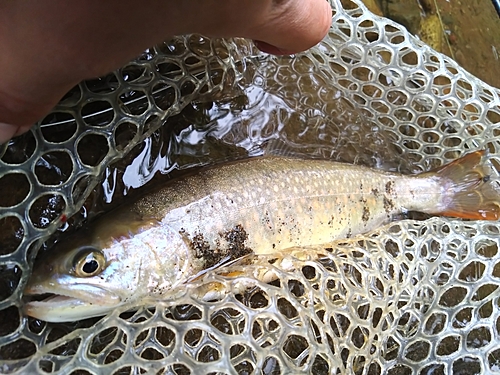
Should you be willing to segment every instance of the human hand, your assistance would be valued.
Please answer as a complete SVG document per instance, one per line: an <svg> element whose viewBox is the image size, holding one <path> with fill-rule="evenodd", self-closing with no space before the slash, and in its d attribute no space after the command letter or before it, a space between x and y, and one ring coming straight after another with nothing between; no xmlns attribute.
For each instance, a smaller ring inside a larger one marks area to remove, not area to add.
<svg viewBox="0 0 500 375"><path fill-rule="evenodd" d="M150 46L159 43L171 36L190 33L197 33L214 37L245 37L255 40L258 48L271 54L288 54L303 51L316 44L327 34L331 21L331 8L325 0L163 0L146 0L139 2L132 0L72 0L51 0L42 2L25 2L5 1L0 4L0 71L4 73L0 83L0 144L29 130L32 124L49 112L69 89L82 80L101 76L125 64Z"/></svg>

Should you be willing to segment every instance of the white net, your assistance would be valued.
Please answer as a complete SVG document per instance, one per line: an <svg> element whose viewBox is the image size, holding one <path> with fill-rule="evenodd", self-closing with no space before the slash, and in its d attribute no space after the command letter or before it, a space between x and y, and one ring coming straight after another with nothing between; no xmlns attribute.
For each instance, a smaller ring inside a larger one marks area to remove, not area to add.
<svg viewBox="0 0 500 375"><path fill-rule="evenodd" d="M125 308L105 317L67 324L48 324L22 315L22 290L39 247L67 218L78 212L97 183L105 177L103 197L116 196L121 188L144 184L157 171L167 172L175 168L211 163L226 157L219 150L247 150L250 155L266 140L278 139L299 153L414 173L447 163L471 150L488 149L494 166L499 164L500 92L465 72L456 63L419 42L393 21L374 16L356 1L346 10L339 1L331 0L334 12L330 33L319 46L293 57L263 56L244 40L212 40L198 36L179 37L146 51L140 58L106 77L80 84L29 134L0 149L0 373L137 374L251 374L313 373L318 374L463 374L500 373L500 291L499 223L493 222L468 222L438 218L398 221L375 232L333 245L327 249L299 249L283 256L260 257L250 266L232 266L246 276L231 277L214 271L186 290L184 295L130 312ZM108 188L128 173L124 164L140 170L140 181ZM222 289L221 298L206 302L200 297L206 285ZM268 284L261 279L262 274L275 275Z"/></svg>

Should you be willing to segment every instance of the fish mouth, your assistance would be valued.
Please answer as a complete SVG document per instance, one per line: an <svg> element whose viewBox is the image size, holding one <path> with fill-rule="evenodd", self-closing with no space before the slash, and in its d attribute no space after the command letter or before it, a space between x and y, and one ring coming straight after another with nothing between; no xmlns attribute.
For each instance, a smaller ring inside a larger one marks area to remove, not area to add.
<svg viewBox="0 0 500 375"><path fill-rule="evenodd" d="M25 305L33 306L37 307L55 307L57 308L61 306L61 304L76 303L78 302L83 303L87 302L77 298L66 295L50 293L46 293L39 295L28 295L29 300L27 301Z"/></svg>
<svg viewBox="0 0 500 375"><path fill-rule="evenodd" d="M24 313L34 318L50 322L61 322L74 321L106 314L121 304L121 300L119 296L109 291L94 285L85 285L76 290L68 290L64 289L56 290L49 290L40 285L32 287L27 287L24 292L26 302L23 307Z"/></svg>

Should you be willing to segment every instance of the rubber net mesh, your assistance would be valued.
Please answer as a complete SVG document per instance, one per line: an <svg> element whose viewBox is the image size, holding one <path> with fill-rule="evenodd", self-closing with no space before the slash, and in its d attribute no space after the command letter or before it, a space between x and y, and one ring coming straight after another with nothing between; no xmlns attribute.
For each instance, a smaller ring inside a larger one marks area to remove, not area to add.
<svg viewBox="0 0 500 375"><path fill-rule="evenodd" d="M447 374L500 373L500 290L499 223L438 219L398 221L369 234L323 248L299 249L270 257L256 257L251 266L232 266L245 274L234 278L222 272L211 272L174 299L127 311L126 307L103 318L68 324L49 324L22 316L22 290L39 247L65 220L78 211L96 184L113 170L110 166L141 146L146 181L152 173L218 161L214 153L222 143L252 152L269 139L279 139L297 152L406 172L416 172L447 163L471 150L487 149L496 167L500 157L500 108L499 91L471 76L450 59L430 49L392 21L372 15L357 1L344 8L339 1L332 0L334 11L330 34L313 50L291 57L266 56L245 40L211 40L197 35L179 37L150 49L133 62L106 77L81 83L29 134L2 147L0 165L0 373L142 374L260 373L369 374ZM209 106L211 117L172 133L168 141L158 141L172 119L186 106ZM206 288L219 288L221 297L210 301L202 300Z"/></svg>

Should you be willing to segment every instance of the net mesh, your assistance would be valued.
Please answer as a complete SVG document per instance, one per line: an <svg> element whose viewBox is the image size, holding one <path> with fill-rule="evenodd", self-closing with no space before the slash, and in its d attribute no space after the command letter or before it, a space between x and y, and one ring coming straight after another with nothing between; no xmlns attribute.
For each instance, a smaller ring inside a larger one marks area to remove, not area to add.
<svg viewBox="0 0 500 375"><path fill-rule="evenodd" d="M211 272L173 299L129 311L126 307L107 316L68 324L50 324L22 316L22 290L39 247L72 215L78 212L99 181L110 181L119 164L139 160L143 185L156 172L216 162L220 145L237 147L252 156L265 141L278 139L297 152L405 172L417 172L446 163L473 149L487 149L495 166L499 163L500 92L464 71L455 62L427 47L394 22L372 15L357 1L347 4L331 0L334 11L330 33L316 48L293 57L263 56L246 40L213 40L195 35L179 37L150 49L132 63L105 77L79 84L34 130L2 147L0 165L0 373L138 374L257 373L451 374L500 373L500 319L498 289L500 282L499 224L495 222L468 222L438 218L398 221L369 234L333 244L328 248L295 249L289 253L255 257L251 265L231 267L244 275L236 277L220 271ZM202 296L208 288L220 290L220 296L207 302ZM196 111L178 113L184 108L205 108L201 118ZM169 125L173 121L191 121L189 126Z"/></svg>

